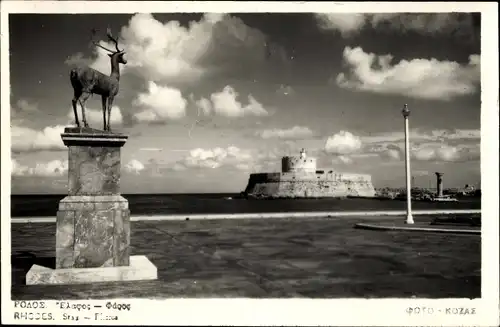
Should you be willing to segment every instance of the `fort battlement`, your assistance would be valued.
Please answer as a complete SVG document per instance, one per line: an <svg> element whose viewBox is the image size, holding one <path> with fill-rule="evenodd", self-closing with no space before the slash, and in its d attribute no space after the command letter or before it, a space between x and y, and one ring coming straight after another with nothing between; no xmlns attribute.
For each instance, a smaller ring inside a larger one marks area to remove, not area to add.
<svg viewBox="0 0 500 327"><path fill-rule="evenodd" d="M307 158L304 148L298 157L296 156L286 156L282 158L282 173L295 172L315 172L317 168L316 158Z"/></svg>

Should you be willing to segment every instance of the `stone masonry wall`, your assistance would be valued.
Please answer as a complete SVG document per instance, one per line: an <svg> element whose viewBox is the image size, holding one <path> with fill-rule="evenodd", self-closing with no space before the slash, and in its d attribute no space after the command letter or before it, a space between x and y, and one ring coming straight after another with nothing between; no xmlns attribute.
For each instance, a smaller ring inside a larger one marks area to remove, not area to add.
<svg viewBox="0 0 500 327"><path fill-rule="evenodd" d="M257 174L251 174L249 180L245 193L251 196L260 197L295 198L296 197L341 197L350 196L371 197L375 196L375 191L371 181L371 175L351 174L323 172L324 173L273 173L267 174L263 173Z"/></svg>

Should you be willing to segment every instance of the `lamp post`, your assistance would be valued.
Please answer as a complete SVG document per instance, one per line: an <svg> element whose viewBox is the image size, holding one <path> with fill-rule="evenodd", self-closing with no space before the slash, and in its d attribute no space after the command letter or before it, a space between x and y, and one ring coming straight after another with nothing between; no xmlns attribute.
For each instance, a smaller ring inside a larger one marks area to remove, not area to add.
<svg viewBox="0 0 500 327"><path fill-rule="evenodd" d="M410 158L409 134L409 119L410 111L408 108L407 104L405 104L402 110L402 114L404 118L405 136L405 156L406 178L407 200L407 211L406 224L414 224L414 222L411 211L411 181Z"/></svg>

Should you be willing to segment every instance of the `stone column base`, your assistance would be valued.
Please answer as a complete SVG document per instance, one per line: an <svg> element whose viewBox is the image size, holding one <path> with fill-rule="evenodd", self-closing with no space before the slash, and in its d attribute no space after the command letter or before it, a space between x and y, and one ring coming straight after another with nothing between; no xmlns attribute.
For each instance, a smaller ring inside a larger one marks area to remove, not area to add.
<svg viewBox="0 0 500 327"><path fill-rule="evenodd" d="M130 281L147 280L157 280L157 267L145 256L130 256L130 266L113 267L110 263L106 263L102 266L97 268L80 268L58 269L53 269L37 265L33 265L26 276L26 285L70 284L81 284L103 282Z"/></svg>
<svg viewBox="0 0 500 327"><path fill-rule="evenodd" d="M111 266L129 266L130 225L130 214L127 200L119 195L81 196L68 196L60 201L57 216L56 249L56 269L81 268L96 268L101 266L111 259Z"/></svg>

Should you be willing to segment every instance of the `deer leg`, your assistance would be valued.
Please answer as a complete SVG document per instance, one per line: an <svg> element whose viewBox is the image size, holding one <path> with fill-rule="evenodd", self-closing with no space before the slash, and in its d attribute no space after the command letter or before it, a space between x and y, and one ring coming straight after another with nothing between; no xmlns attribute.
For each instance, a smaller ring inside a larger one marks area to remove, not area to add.
<svg viewBox="0 0 500 327"><path fill-rule="evenodd" d="M91 94L88 92L83 92L82 96L80 99L80 103L82 111L82 118L84 126L85 127L89 127L89 126L86 120L85 108L85 104Z"/></svg>
<svg viewBox="0 0 500 327"><path fill-rule="evenodd" d="M107 131L111 131L110 126L110 116L113 103L114 98L113 97L109 97L108 100L108 104L107 111L108 109L107 120Z"/></svg>
<svg viewBox="0 0 500 327"><path fill-rule="evenodd" d="M74 112L75 120L75 124L76 122L77 127L80 127L79 119L78 118L77 107L76 105L81 95L81 93L75 91L74 97L72 100L72 105Z"/></svg>
<svg viewBox="0 0 500 327"><path fill-rule="evenodd" d="M103 120L103 130L106 131L106 109L107 97L103 96L102 97L102 104Z"/></svg>

